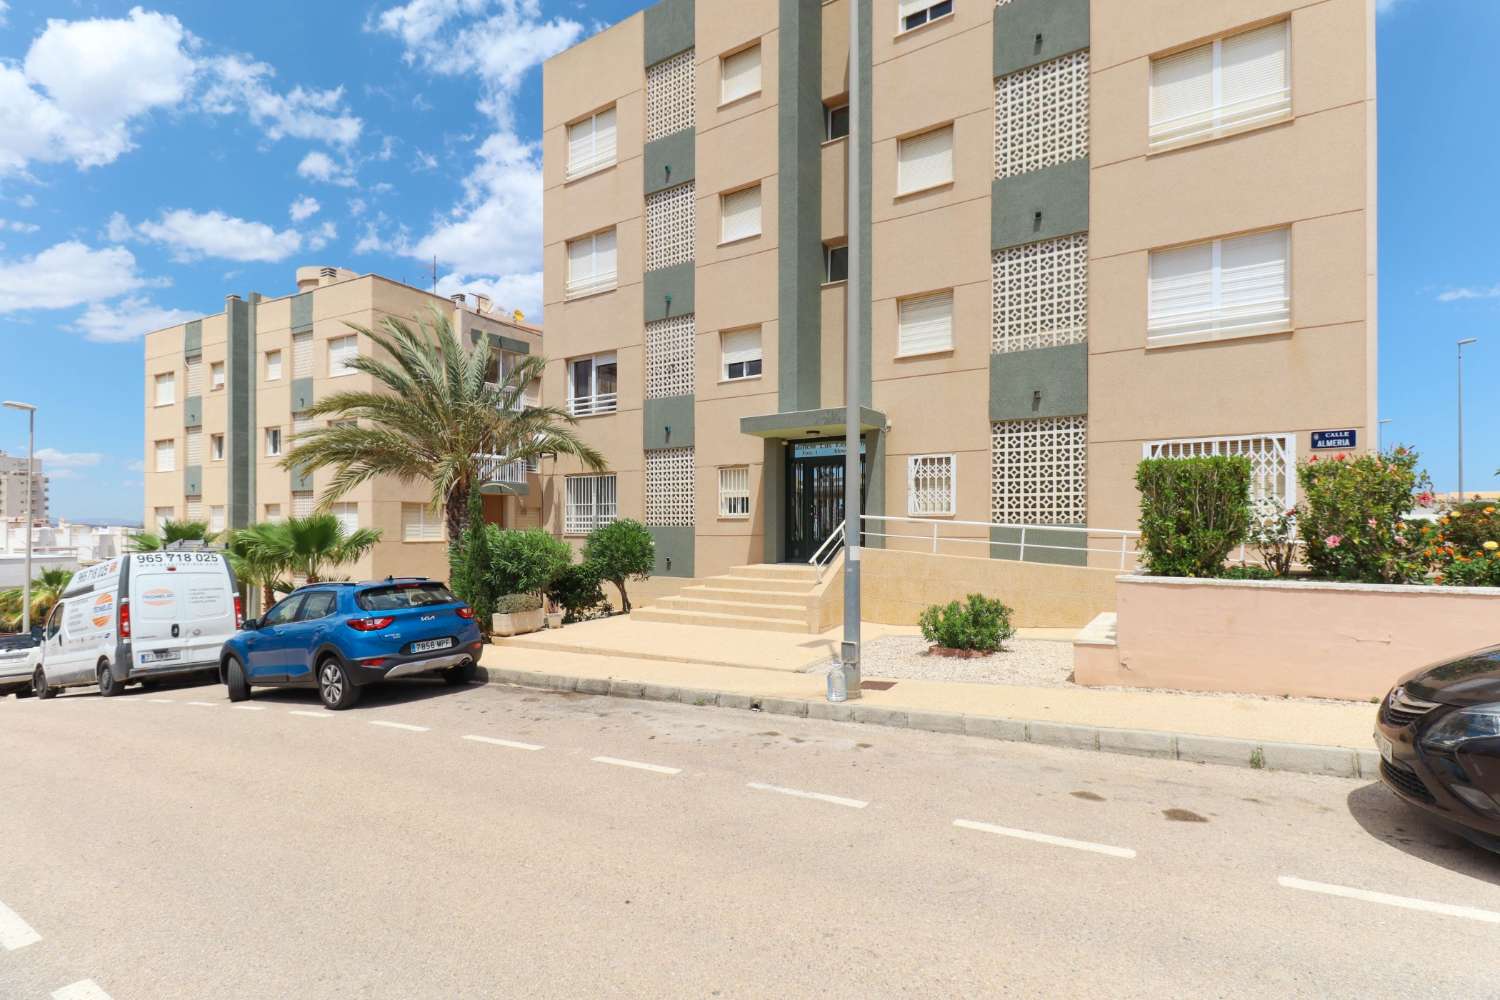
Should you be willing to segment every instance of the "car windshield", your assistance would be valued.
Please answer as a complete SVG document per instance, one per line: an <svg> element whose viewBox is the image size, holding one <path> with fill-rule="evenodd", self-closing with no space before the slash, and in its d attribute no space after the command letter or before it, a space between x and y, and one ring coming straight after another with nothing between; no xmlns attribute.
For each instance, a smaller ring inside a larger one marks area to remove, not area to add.
<svg viewBox="0 0 1500 1000"><path fill-rule="evenodd" d="M456 599L450 590L441 583L406 583L377 587L360 592L356 597L357 606L366 611L390 611L441 604L454 603Z"/></svg>

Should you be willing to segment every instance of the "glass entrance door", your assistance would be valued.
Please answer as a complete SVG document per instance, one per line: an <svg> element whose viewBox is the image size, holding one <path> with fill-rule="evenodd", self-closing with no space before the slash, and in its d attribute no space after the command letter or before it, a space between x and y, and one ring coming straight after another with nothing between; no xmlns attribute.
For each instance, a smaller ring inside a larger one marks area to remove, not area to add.
<svg viewBox="0 0 1500 1000"><path fill-rule="evenodd" d="M795 442L788 448L787 545L787 561L806 562L845 519L845 443L840 439ZM861 441L861 481L865 480L864 447ZM863 508L863 488L860 493Z"/></svg>

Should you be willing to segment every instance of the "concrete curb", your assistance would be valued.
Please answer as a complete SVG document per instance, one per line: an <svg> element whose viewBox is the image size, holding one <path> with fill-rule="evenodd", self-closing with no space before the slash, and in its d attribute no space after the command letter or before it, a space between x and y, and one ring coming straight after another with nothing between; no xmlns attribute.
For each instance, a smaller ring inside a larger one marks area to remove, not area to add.
<svg viewBox="0 0 1500 1000"><path fill-rule="evenodd" d="M1192 762L1352 778L1377 778L1380 759L1376 750L1369 750L1106 727L890 708L860 703L836 703L767 697L664 685L480 667L476 680L492 684L764 712L768 714L974 736L1000 740Z"/></svg>

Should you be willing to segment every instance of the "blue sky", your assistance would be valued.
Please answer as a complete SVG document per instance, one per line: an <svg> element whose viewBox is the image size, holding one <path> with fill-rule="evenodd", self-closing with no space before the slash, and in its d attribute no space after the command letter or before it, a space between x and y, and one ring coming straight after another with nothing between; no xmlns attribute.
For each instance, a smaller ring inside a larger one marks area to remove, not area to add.
<svg viewBox="0 0 1500 1000"><path fill-rule="evenodd" d="M425 284L436 255L441 291L487 290L499 304L540 313L539 65L547 56L646 5L642 0L424 0L323 4L260 0L252 17L230 4L0 0L0 395L39 404L39 446L52 474L54 515L136 520L140 517L143 397L142 332L221 309L226 293L285 294L300 263L331 263ZM1452 488L1455 471L1453 341L1481 336L1468 355L1468 488L1494 488L1500 460L1500 426L1487 404L1500 369L1500 264L1494 249L1500 214L1491 186L1500 137L1476 124L1493 117L1484 95L1500 92L1500 74L1482 39L1500 37L1500 5L1491 0L1379 0L1381 407L1390 439L1417 445L1440 488ZM21 415L0 410L0 449L18 454L26 443Z"/></svg>

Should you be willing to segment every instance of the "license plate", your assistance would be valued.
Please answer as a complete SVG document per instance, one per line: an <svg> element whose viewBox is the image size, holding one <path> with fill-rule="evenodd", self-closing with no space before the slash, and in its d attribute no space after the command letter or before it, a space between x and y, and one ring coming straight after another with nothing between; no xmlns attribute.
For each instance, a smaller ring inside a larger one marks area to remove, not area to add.
<svg viewBox="0 0 1500 1000"><path fill-rule="evenodd" d="M143 653L141 656L141 663L164 662L179 660L182 655L181 650L157 650Z"/></svg>
<svg viewBox="0 0 1500 1000"><path fill-rule="evenodd" d="M446 638L414 642L411 648L412 653L419 653L449 648L454 644L454 639L450 637Z"/></svg>
<svg viewBox="0 0 1500 1000"><path fill-rule="evenodd" d="M1382 758L1388 763L1393 763L1393 745L1389 739L1378 732L1374 734L1374 740Z"/></svg>

